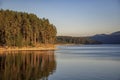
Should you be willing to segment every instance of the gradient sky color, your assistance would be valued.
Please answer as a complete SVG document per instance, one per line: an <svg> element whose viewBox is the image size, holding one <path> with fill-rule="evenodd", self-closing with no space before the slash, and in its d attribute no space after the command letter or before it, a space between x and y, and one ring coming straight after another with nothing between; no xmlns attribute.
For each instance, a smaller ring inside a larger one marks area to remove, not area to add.
<svg viewBox="0 0 120 80"><path fill-rule="evenodd" d="M61 35L78 36L87 36L96 34L107 33L111 33L115 31L120 31L120 0L0 0L0 8L4 9L8 9L12 10L25 12L32 13L36 14L38 17L42 18L44 17L49 19L51 23L53 23L57 28L58 34L56 35Z"/></svg>

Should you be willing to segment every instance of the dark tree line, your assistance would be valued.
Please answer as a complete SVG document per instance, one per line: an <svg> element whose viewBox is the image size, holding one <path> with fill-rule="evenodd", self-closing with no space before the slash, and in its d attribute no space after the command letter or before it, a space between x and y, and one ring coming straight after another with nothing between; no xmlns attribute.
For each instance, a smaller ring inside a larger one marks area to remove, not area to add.
<svg viewBox="0 0 120 80"><path fill-rule="evenodd" d="M57 36L57 42L55 43L62 44L101 44L101 42L93 40L87 37L78 37L64 36Z"/></svg>
<svg viewBox="0 0 120 80"><path fill-rule="evenodd" d="M39 18L34 14L30 14L23 12L17 12L9 10L2 10L1 8L0 13L0 46L30 46L35 45L39 43L49 44L53 44L55 42L56 36L57 30L56 32L56 27L52 24L50 24L49 20L44 18L43 19Z"/></svg>

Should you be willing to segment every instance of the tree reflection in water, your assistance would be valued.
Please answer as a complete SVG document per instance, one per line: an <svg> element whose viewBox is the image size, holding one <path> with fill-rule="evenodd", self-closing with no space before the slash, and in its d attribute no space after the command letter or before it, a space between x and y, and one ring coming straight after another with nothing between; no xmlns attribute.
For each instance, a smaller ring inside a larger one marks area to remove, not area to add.
<svg viewBox="0 0 120 80"><path fill-rule="evenodd" d="M13 52L8 52L0 53L0 80L39 80L37 79L43 80L47 80L49 75L54 73L53 72L56 70L56 62L54 54L54 51L16 51L18 52L14 51L15 52L11 51Z"/></svg>

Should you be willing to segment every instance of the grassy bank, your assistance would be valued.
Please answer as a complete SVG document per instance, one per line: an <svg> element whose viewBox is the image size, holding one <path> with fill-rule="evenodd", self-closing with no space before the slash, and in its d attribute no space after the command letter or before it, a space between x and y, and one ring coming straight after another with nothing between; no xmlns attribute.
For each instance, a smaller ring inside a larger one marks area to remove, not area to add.
<svg viewBox="0 0 120 80"><path fill-rule="evenodd" d="M33 50L31 51L36 50L55 50L56 48L56 46L52 44L40 44L33 47L29 46L25 47L6 47L0 46L0 51L15 51L19 50L24 51L28 51Z"/></svg>

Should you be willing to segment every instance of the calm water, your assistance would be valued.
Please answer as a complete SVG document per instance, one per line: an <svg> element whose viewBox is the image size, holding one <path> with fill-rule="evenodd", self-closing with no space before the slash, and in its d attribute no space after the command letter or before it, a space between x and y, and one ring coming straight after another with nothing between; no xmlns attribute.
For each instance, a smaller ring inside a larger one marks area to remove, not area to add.
<svg viewBox="0 0 120 80"><path fill-rule="evenodd" d="M73 46L58 46L58 48L59 50L55 52L57 64L57 67L55 73L49 77L49 80L120 80L120 45L84 45L78 46L80 45L75 45Z"/></svg>
<svg viewBox="0 0 120 80"><path fill-rule="evenodd" d="M27 51L9 52L5 52L0 54L0 80L120 80L120 45L74 45L72 46L58 46L58 50L54 51Z"/></svg>

